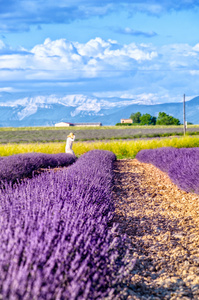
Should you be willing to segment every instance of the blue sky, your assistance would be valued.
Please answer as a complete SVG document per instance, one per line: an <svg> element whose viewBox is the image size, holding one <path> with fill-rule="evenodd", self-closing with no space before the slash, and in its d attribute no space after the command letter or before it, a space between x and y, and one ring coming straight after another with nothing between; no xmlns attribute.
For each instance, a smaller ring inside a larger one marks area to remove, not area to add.
<svg viewBox="0 0 199 300"><path fill-rule="evenodd" d="M40 94L69 95L79 94L89 97L109 98L116 97L132 100L132 103L151 103L176 102L182 101L184 92L189 100L199 94L199 1L188 0L178 1L138 0L134 1L128 0L56 0L0 0L0 92L8 92L13 94L22 93L28 97L32 93Z"/></svg>

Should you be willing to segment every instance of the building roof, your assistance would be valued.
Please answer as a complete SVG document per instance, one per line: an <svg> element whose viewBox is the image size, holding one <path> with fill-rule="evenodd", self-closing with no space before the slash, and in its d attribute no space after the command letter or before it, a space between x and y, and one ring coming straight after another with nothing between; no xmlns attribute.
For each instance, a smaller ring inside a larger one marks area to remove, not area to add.
<svg viewBox="0 0 199 300"><path fill-rule="evenodd" d="M60 123L56 123L55 126L61 125L62 123L62 125L77 126L100 126L103 124L100 122L86 122L78 123L62 122L58 122Z"/></svg>
<svg viewBox="0 0 199 300"><path fill-rule="evenodd" d="M73 123L68 122L64 122L62 121L55 124L69 124L73 125Z"/></svg>
<svg viewBox="0 0 199 300"><path fill-rule="evenodd" d="M101 125L101 122L84 122L80 123L74 123L75 126L82 125Z"/></svg>

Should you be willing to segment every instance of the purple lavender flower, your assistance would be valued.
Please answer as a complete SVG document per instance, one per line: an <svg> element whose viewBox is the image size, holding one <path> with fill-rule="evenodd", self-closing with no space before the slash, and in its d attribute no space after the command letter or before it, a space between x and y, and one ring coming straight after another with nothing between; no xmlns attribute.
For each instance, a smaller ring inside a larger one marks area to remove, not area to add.
<svg viewBox="0 0 199 300"><path fill-rule="evenodd" d="M142 150L137 154L136 158L140 161L146 163L150 163L157 167L162 171L167 172L172 181L180 188L188 192L194 192L199 194L199 148L179 148L181 149L167 147L163 148L154 149Z"/></svg>
<svg viewBox="0 0 199 300"><path fill-rule="evenodd" d="M33 171L37 170L40 168L53 168L61 166L67 166L75 162L76 157L70 154L61 153L59 154L54 154L32 153L27 153L25 154L19 154L6 157L2 157L0 161L0 182L2 181L13 182L22 178L31 175Z"/></svg>
<svg viewBox="0 0 199 300"><path fill-rule="evenodd" d="M199 148L181 148L183 149L179 149L179 155L173 162L170 166L168 173L172 181L180 188L188 192L194 192L198 194L199 194Z"/></svg>
<svg viewBox="0 0 199 300"><path fill-rule="evenodd" d="M72 165L57 172L52 171L43 173L38 176L14 185L7 183L0 192L0 298L5 299L103 299L115 299L120 289L120 285L125 276L122 270L126 268L130 273L130 266L127 262L127 252L124 246L124 237L117 234L116 225L110 226L114 211L114 205L111 195L112 187L114 154L108 151L101 151L95 150L83 155Z"/></svg>
<svg viewBox="0 0 199 300"><path fill-rule="evenodd" d="M170 164L171 164L176 157L178 157L179 153L179 149L171 147L161 147L163 148L151 149L147 149L141 150L136 156L136 160L137 158L140 162L149 163L150 163L157 167L161 170L165 172L168 172Z"/></svg>

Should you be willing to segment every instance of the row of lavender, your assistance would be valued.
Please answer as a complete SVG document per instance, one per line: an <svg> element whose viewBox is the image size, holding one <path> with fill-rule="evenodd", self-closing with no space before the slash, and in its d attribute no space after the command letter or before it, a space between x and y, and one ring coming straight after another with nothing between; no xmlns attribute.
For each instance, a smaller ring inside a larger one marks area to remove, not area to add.
<svg viewBox="0 0 199 300"><path fill-rule="evenodd" d="M112 201L111 194L113 175L113 163L116 157L112 152L95 150L82 155L72 166L57 172L45 172L40 175L13 185L6 183L0 192L0 299L21 299L25 300L38 299L118 299L120 287L125 277L133 267L133 262L129 263L128 252L123 246L124 238L117 234L116 226L110 225L114 211L114 205Z"/></svg>
<svg viewBox="0 0 199 300"><path fill-rule="evenodd" d="M149 163L153 164L161 170L167 172L172 181L180 188L188 192L194 192L199 194L199 148L182 148L162 147L162 148L142 150L138 153L136 157L140 162Z"/></svg>
<svg viewBox="0 0 199 300"><path fill-rule="evenodd" d="M5 182L14 182L28 176L32 175L32 172L41 168L51 168L67 166L75 162L76 157L70 154L63 153L55 154L32 153L26 153L24 154L19 154L6 157L0 157L0 183Z"/></svg>

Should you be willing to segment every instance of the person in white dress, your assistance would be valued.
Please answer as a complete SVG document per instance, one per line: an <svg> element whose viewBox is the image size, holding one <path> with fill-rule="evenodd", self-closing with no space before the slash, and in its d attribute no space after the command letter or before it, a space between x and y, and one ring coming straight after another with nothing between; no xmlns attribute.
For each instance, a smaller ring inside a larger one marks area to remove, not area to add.
<svg viewBox="0 0 199 300"><path fill-rule="evenodd" d="M66 141L65 152L65 153L69 153L73 155L75 155L72 149L72 146L75 139L75 137L74 133L70 133L67 137Z"/></svg>

